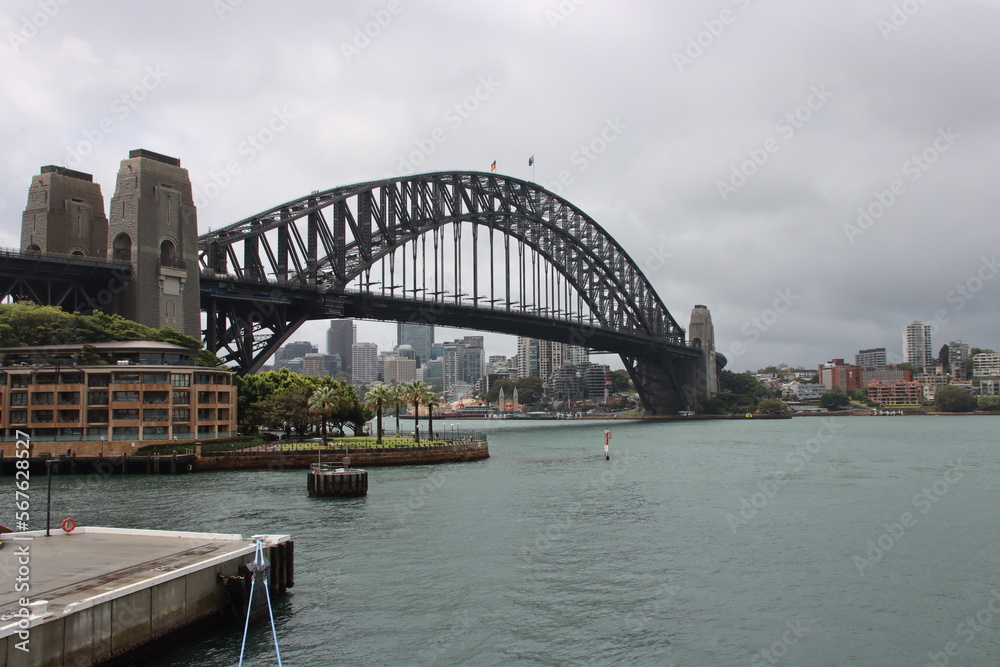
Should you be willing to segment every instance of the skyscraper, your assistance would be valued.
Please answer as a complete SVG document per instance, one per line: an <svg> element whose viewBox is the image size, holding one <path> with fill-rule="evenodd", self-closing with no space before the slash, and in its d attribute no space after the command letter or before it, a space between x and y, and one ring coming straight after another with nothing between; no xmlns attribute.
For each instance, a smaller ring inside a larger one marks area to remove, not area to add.
<svg viewBox="0 0 1000 667"><path fill-rule="evenodd" d="M911 364L915 367L921 368L929 366L933 363L934 356L932 348L931 327L918 321L914 321L903 328L903 353L904 361Z"/></svg>
<svg viewBox="0 0 1000 667"><path fill-rule="evenodd" d="M378 377L378 349L376 344L367 342L357 342L352 345L352 382L356 385L369 385L377 381Z"/></svg>
<svg viewBox="0 0 1000 667"><path fill-rule="evenodd" d="M397 324L397 346L409 345L413 348L418 368L422 367L431 357L431 347L433 343L434 333L434 325L405 323L401 322Z"/></svg>
<svg viewBox="0 0 1000 667"><path fill-rule="evenodd" d="M343 364L343 370L347 375L352 376L352 349L355 339L355 329L353 320L349 319L331 320L329 329L327 331L327 354L339 354Z"/></svg>

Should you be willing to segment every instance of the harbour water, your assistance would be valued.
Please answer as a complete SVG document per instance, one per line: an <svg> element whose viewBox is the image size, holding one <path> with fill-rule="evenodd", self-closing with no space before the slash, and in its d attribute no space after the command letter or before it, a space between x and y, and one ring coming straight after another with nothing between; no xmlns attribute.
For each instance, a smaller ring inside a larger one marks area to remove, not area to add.
<svg viewBox="0 0 1000 667"><path fill-rule="evenodd" d="M296 542L296 586L276 609L284 665L760 665L994 665L1000 662L1000 468L999 417L940 416L661 422L461 422L489 431L491 459L476 463L370 469L368 496L354 499L309 498L304 470L210 473L182 476L63 477L54 481L53 519L72 516L81 524L216 532L289 533ZM202 635L163 657L156 665L234 665L240 649L240 627ZM275 664L269 631L263 626L251 631L247 665ZM612 429L610 462L603 457L604 426Z"/></svg>

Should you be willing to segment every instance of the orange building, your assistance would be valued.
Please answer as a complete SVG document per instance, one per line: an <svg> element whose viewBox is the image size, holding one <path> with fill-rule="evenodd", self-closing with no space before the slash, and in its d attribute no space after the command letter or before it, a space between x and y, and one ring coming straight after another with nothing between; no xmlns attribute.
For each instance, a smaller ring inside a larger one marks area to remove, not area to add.
<svg viewBox="0 0 1000 667"><path fill-rule="evenodd" d="M234 372L225 369L194 366L193 351L176 345L146 341L8 348L0 348L4 366L0 370L0 433L5 441L17 440L18 432L29 435L33 453L66 451L71 448L80 455L133 453L140 445L223 438L236 435L236 392Z"/></svg>
<svg viewBox="0 0 1000 667"><path fill-rule="evenodd" d="M868 396L870 400L883 405L909 405L920 404L924 399L924 388L920 382L912 381L898 381L894 383L888 383L881 380L873 379L868 382Z"/></svg>

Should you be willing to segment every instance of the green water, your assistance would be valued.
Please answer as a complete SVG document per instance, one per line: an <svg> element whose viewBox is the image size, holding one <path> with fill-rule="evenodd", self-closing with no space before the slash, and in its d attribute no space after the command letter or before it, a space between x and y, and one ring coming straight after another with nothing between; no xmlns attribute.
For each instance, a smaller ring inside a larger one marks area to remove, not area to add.
<svg viewBox="0 0 1000 667"><path fill-rule="evenodd" d="M307 498L305 470L213 473L171 477L59 478L53 516L73 515L81 524L223 532L290 533L296 542L296 587L276 608L284 665L618 665L994 665L1000 663L1000 539L996 509L1000 500L1000 417L862 417L658 423L612 423L611 461L603 460L603 423L493 422L478 425L489 432L491 459L473 463L369 470L369 496L350 500ZM236 665L242 628L227 628L180 645L156 665ZM266 625L252 629L247 665L277 664Z"/></svg>

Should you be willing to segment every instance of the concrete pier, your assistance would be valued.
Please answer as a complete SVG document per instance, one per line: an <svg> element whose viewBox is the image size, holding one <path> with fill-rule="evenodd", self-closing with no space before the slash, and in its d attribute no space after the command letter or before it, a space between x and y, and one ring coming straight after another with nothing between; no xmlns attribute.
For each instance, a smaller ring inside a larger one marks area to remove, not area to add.
<svg viewBox="0 0 1000 667"><path fill-rule="evenodd" d="M126 656L140 657L191 626L209 626L227 616L238 618L244 613L246 564L253 560L256 538L264 540L265 556L271 561L271 591L278 595L293 584L293 544L286 535L245 538L241 535L79 527L69 534L56 528L48 538L43 531L4 534L0 540L0 661L8 665L91 665Z"/></svg>

